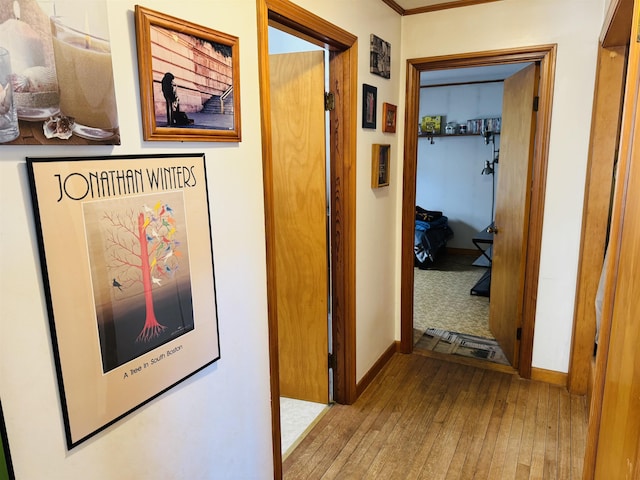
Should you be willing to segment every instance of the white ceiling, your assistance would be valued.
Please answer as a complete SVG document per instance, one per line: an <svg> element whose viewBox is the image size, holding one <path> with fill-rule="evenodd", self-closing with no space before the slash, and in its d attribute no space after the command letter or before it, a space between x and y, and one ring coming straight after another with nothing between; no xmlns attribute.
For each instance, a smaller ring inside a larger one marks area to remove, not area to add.
<svg viewBox="0 0 640 480"><path fill-rule="evenodd" d="M442 70L423 71L420 75L420 83L422 86L431 85L443 85L459 83L503 80L531 63L520 63L516 64L511 64L490 66L461 68Z"/></svg>

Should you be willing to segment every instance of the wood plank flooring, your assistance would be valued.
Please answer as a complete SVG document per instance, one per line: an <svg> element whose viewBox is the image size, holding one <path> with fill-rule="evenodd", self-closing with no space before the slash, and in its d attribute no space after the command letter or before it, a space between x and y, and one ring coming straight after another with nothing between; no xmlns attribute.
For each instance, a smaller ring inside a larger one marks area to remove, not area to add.
<svg viewBox="0 0 640 480"><path fill-rule="evenodd" d="M585 446L587 417L584 397L570 395L564 388L521 378L517 375L448 362L415 354L408 355L396 354L353 406L334 405L283 463L284 480L305 479L491 479L580 479Z"/></svg>

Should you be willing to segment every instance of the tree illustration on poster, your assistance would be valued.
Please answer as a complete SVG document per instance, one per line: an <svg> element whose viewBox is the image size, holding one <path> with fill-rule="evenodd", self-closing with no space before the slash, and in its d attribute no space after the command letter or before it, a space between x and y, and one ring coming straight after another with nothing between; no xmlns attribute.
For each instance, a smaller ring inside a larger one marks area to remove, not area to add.
<svg viewBox="0 0 640 480"><path fill-rule="evenodd" d="M105 219L113 228L107 240L109 253L111 260L109 267L114 274L112 285L120 290L137 282L142 281L146 311L145 323L142 330L136 339L137 342L147 342L159 336L166 327L158 323L154 310L152 284L161 286L163 278L172 277L179 266L177 258L182 254L178 249L179 242L172 238L176 231L175 224L169 204L162 204L159 200L153 209L145 205L144 207L146 214L141 212L137 214L137 232L129 227L136 222L133 218L122 218L111 213L105 213ZM133 237L140 252L132 250L120 235ZM123 279L122 284L117 278Z"/></svg>
<svg viewBox="0 0 640 480"><path fill-rule="evenodd" d="M88 203L84 209L85 223L90 244L90 254L94 292L101 341L104 371L108 371L192 329L193 318L188 260L188 240L184 234L184 214L181 195L177 192L161 195L144 196L137 199L122 199Z"/></svg>

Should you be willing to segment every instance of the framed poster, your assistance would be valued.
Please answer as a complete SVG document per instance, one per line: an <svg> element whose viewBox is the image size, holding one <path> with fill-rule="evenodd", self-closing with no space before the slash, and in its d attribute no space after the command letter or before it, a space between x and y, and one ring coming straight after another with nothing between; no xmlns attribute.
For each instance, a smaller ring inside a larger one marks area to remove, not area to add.
<svg viewBox="0 0 640 480"><path fill-rule="evenodd" d="M390 43L371 33L370 38L370 72L381 77L389 79L390 77L390 50L391 48Z"/></svg>
<svg viewBox="0 0 640 480"><path fill-rule="evenodd" d="M389 185L389 173L390 151L390 144L372 144L372 174L371 178L372 184L372 188L377 188Z"/></svg>
<svg viewBox="0 0 640 480"><path fill-rule="evenodd" d="M27 162L39 243L41 263L68 448L72 448L198 371L220 358L210 219L204 154L50 158L27 158Z"/></svg>
<svg viewBox="0 0 640 480"><path fill-rule="evenodd" d="M396 105L384 102L383 105L383 132L390 133L396 133L396 121L397 109Z"/></svg>
<svg viewBox="0 0 640 480"><path fill-rule="evenodd" d="M377 102L377 88L367 84L363 84L362 105L362 128L376 129Z"/></svg>
<svg viewBox="0 0 640 480"><path fill-rule="evenodd" d="M201 26L136 5L135 18L143 130L144 140L171 141L202 141L237 142L241 141L240 120L239 60L239 41L237 37Z"/></svg>

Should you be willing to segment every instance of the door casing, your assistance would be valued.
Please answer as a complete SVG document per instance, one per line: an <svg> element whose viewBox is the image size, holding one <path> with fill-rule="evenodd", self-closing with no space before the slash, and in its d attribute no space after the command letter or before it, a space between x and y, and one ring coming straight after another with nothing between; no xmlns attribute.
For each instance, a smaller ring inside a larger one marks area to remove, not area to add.
<svg viewBox="0 0 640 480"><path fill-rule="evenodd" d="M529 215L530 226L526 241L526 258L525 279L522 312L522 328L518 372L523 378L531 378L532 372L531 366L541 244L549 144L549 137L557 44L544 45L412 59L407 60L405 125L414 125L418 122L419 104L420 72L424 71L530 62L540 62L540 72L539 95L537 125L534 142L534 153L532 169L531 201ZM417 145L418 136L413 128L405 128L404 144L401 261L401 352L410 353L413 348L413 277L414 261L413 256L415 204L416 195Z"/></svg>
<svg viewBox="0 0 640 480"><path fill-rule="evenodd" d="M273 26L329 50L329 76L330 88L335 97L335 108L330 113L329 143L330 169L329 173L331 212L330 229L331 271L332 350L335 364L333 370L333 396L337 403L351 404L357 399L355 349L355 248L356 182L357 70L358 66L357 37L286 0L257 0L258 57L259 65L265 222L270 373L274 478L282 478L282 462L280 420L277 313L276 306L275 257L273 250L275 230L272 207L271 132L269 78L268 26Z"/></svg>

